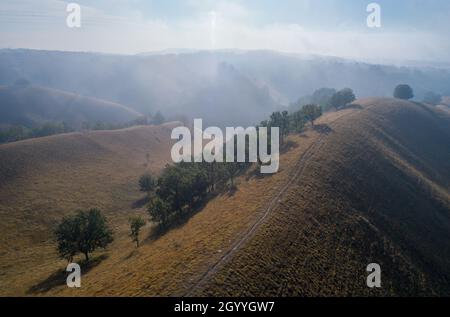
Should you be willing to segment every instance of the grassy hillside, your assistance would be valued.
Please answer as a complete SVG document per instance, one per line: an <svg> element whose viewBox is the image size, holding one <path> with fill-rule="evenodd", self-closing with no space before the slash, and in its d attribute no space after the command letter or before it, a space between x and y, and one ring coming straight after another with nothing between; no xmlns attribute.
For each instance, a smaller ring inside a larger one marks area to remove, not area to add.
<svg viewBox="0 0 450 317"><path fill-rule="evenodd" d="M54 89L35 86L20 87L14 86L10 87L0 86L0 126L17 125L22 125L28 127L34 127L49 122L64 122L73 128L77 129L81 128L83 123L95 123L98 121L114 124L125 123L137 118L139 113L122 105L93 98L84 97L76 94Z"/></svg>
<svg viewBox="0 0 450 317"><path fill-rule="evenodd" d="M57 259L52 233L56 224L63 216L71 213L80 208L101 208L106 214L115 230L120 230L121 226L126 226L129 216L143 212L138 201L144 197L138 190L137 180L146 170L157 174L170 159L170 133L174 124L168 124L161 126L145 126L113 131L102 131L67 134L35 139L0 145L0 214L2 218L0 225L1 236L0 249L0 281L2 294L25 294L29 287L47 278L49 274L65 265Z"/></svg>
<svg viewBox="0 0 450 317"><path fill-rule="evenodd" d="M368 99L358 101L355 111L325 127L325 136L307 162L301 175L289 189L269 217L246 244L212 276L199 285L193 294L224 295L340 296L345 295L450 295L450 118L432 108L419 104L391 99ZM367 265L373 262L380 264L382 271L382 289L372 290L366 287Z"/></svg>
<svg viewBox="0 0 450 317"><path fill-rule="evenodd" d="M122 296L211 295L448 295L450 282L450 196L450 132L449 117L431 107L392 99L366 99L347 109L327 114L318 120L316 127L300 135L291 135L281 157L279 173L262 177L251 170L237 179L238 189L234 192L225 192L210 200L201 210L160 237L152 235L151 224L144 229L142 246L136 250L128 235L127 217L136 214L145 215L145 209L138 202L143 196L137 189L136 178L148 168L156 174L170 158L169 127L145 127L120 131L65 135L0 145L0 208L2 237L0 255L2 295L118 295ZM95 252L91 266L83 271L81 289L67 289L64 282L65 262L57 259L51 230L62 216L80 208L99 207L105 211L115 233L115 242L105 251ZM367 263L378 262L382 268L382 290L369 290L365 285Z"/></svg>

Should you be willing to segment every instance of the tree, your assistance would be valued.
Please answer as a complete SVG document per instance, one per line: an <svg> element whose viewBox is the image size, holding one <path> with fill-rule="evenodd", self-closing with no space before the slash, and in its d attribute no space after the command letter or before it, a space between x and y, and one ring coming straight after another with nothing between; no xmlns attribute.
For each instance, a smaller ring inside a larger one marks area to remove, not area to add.
<svg viewBox="0 0 450 317"><path fill-rule="evenodd" d="M336 109L336 110L345 106L353 102L356 98L354 93L352 89L349 88L345 88L337 92L332 96L330 101L330 105Z"/></svg>
<svg viewBox="0 0 450 317"><path fill-rule="evenodd" d="M423 102L426 103L433 105L438 105L440 104L442 100L442 96L433 92L427 92L424 97Z"/></svg>
<svg viewBox="0 0 450 317"><path fill-rule="evenodd" d="M141 228L145 226L146 224L145 220L140 217L133 217L129 219L130 229L130 236L132 240L132 241L136 243L136 247L139 247L139 235Z"/></svg>
<svg viewBox="0 0 450 317"><path fill-rule="evenodd" d="M271 127L278 127L280 130L280 140L283 145L285 137L286 136L287 136L289 132L289 122L288 111L285 111L281 112L274 112L270 117L270 121L268 125Z"/></svg>
<svg viewBox="0 0 450 317"><path fill-rule="evenodd" d="M165 118L164 117L159 110L154 116L152 122L153 120L153 124L158 125L159 125L165 122Z"/></svg>
<svg viewBox="0 0 450 317"><path fill-rule="evenodd" d="M307 118L311 123L313 127L314 125L314 121L322 115L322 110L320 106L313 104L309 104L311 105L305 105L301 110L306 119Z"/></svg>
<svg viewBox="0 0 450 317"><path fill-rule="evenodd" d="M107 225L107 221L99 209L91 209L87 211L78 211L76 215L64 218L56 230L55 233L58 244L58 252L61 257L69 260L79 253L84 254L86 261L89 261L89 254L100 248L106 248L113 240L113 235L111 230Z"/></svg>
<svg viewBox="0 0 450 317"><path fill-rule="evenodd" d="M299 110L290 115L291 125L291 130L297 132L297 133L301 133L305 125L306 119L304 115L302 110Z"/></svg>
<svg viewBox="0 0 450 317"><path fill-rule="evenodd" d="M399 99L408 100L413 98L414 96L412 88L408 85L404 84L403 84L396 86L396 87L394 91L394 97Z"/></svg>
<svg viewBox="0 0 450 317"><path fill-rule="evenodd" d="M156 222L161 227L165 227L168 223L171 211L170 204L165 201L159 197L157 196L150 201L147 210L150 217L151 221Z"/></svg>
<svg viewBox="0 0 450 317"><path fill-rule="evenodd" d="M146 173L147 174L142 175L139 180L139 186L141 191L149 193L155 189L156 185L156 183L154 179L150 174Z"/></svg>
<svg viewBox="0 0 450 317"><path fill-rule="evenodd" d="M336 92L336 90L332 88L320 88L314 92L311 98L311 103L319 105L323 110L324 111L326 111L330 109L331 103L330 104L331 99Z"/></svg>

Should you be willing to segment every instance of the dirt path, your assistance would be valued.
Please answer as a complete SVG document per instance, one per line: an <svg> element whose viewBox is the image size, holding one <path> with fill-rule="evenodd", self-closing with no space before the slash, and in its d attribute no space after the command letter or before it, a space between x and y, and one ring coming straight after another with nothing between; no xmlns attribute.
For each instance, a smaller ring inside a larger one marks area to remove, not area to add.
<svg viewBox="0 0 450 317"><path fill-rule="evenodd" d="M314 143L310 145L300 158L294 173L290 179L275 196L270 202L259 219L255 222L241 238L233 244L231 248L226 252L223 255L218 261L209 268L185 295L187 297L192 296L199 287L212 275L236 253L245 243L249 241L256 231L281 200L283 195L290 187L302 174L308 161L310 160L317 150L323 143L326 137L324 132ZM330 123L342 118L340 117Z"/></svg>

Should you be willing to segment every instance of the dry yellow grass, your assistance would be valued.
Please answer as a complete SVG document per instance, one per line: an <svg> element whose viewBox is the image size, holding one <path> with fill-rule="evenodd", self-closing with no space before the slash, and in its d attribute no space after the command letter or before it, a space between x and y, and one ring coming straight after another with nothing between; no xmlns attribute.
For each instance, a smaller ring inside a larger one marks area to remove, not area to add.
<svg viewBox="0 0 450 317"><path fill-rule="evenodd" d="M1 235L0 250L0 281L2 294L18 295L26 293L31 286L44 280L64 263L57 259L52 231L63 216L71 213L80 208L98 207L104 211L120 237L129 216L143 210L133 209L132 205L142 197L137 188L137 178L147 170L158 173L170 159L170 133L172 124L159 127L139 127L116 131L102 131L61 135L0 145L0 215L2 219L0 226Z"/></svg>
<svg viewBox="0 0 450 317"><path fill-rule="evenodd" d="M307 296L450 295L450 282L450 129L449 118L430 107L392 99L368 99L358 101L361 107L329 125L328 133L323 143L309 161L303 174L286 194L270 217L258 231L256 235L199 290L196 295ZM380 263L382 270L382 288L371 290L366 285L366 266L371 262Z"/></svg>
<svg viewBox="0 0 450 317"><path fill-rule="evenodd" d="M290 138L293 146L282 156L280 173L262 178L249 173L238 179L238 189L234 194L224 193L209 202L202 211L193 216L188 222L155 240L147 238L139 249L135 249L128 236L127 218L132 213L145 214L143 208L136 210L131 209L131 204L143 196L137 190L136 179L145 169L145 149L152 149L151 153L159 153L160 157L150 156L149 168L156 172L162 168L171 149L143 143L133 135L127 135L126 131L117 131L113 136L106 132L95 135L79 135L59 136L7 145L0 154L22 157L27 153L33 153L26 145L32 145L47 155L50 151L41 149L47 144L56 152L45 157L45 166L34 168L28 175L20 166L26 166L30 161L20 164L16 173L1 188L2 197L9 199L0 205L2 212L9 220L2 230L8 234L1 236L9 247L1 253L3 295L143 295L147 296L184 295L195 282L256 221L272 197L286 182L296 165L298 157L321 135L314 131ZM57 273L64 269L65 262L58 260L50 230L62 216L78 208L87 208L93 206L104 209L115 230L115 241L106 252L95 253L98 257L107 255L99 264L83 274L82 288L78 290L67 289L62 281L56 280ZM79 150L74 143L80 138L88 138ZM147 225L141 237L148 236L152 228ZM167 130L159 138L166 141L170 134ZM155 139L154 133L160 130L147 131ZM66 151L70 148L71 153L61 158ZM15 151L9 149L15 145L19 148ZM130 151L130 141L135 144ZM39 235L42 239L29 238ZM93 163L96 156L99 164ZM35 211L28 214L27 208ZM97 150L97 144L103 145ZM86 143L93 147L88 149ZM75 140L69 143L70 137Z"/></svg>
<svg viewBox="0 0 450 317"><path fill-rule="evenodd" d="M169 129L144 128L84 135L59 136L0 146L0 157L9 159L0 168L1 175L10 175L0 182L2 247L0 256L2 295L88 296L93 295L148 296L185 295L196 285L194 295L361 295L447 294L450 255L449 226L449 195L450 163L448 117L422 105L388 99L358 100L361 106L327 114L318 120L316 129L289 138L294 145L281 156L280 173L260 178L249 173L238 178L238 189L234 194L224 193L209 201L205 207L186 222L157 239L146 238L139 249L135 249L128 236L127 218L132 214L146 215L143 208L134 209L130 206L142 197L137 188L135 179L147 169L157 173L168 160L170 154ZM100 207L105 211L115 231L115 241L106 252L96 252L98 263L83 273L81 289L68 289L57 275L66 263L57 259L50 230L63 215L82 207ZM230 259L222 262L223 255L240 240L263 214L268 205L299 168L299 163L312 146L314 150L302 164L304 169L266 220ZM385 287L379 291L369 291L365 286L365 267L371 260L382 264ZM218 272L204 279L204 274L219 261ZM145 227L142 238L148 237L152 227ZM150 151L149 162L146 155Z"/></svg>

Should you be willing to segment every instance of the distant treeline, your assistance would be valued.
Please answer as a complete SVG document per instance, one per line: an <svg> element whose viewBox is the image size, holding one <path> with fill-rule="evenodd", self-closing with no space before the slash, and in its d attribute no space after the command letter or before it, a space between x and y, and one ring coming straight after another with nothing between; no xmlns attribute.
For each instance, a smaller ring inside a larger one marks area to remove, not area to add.
<svg viewBox="0 0 450 317"><path fill-rule="evenodd" d="M130 122L122 124L113 124L111 123L98 121L94 123L87 122L83 123L81 128L75 128L65 122L49 122L36 127L27 127L23 125L15 125L6 129L0 130L0 144L5 143L18 141L33 138L49 136L59 134L68 133L82 130L90 130L94 131L101 130L116 130L139 125L161 124L165 122L164 116L158 111L153 117L145 116L140 117Z"/></svg>
<svg viewBox="0 0 450 317"><path fill-rule="evenodd" d="M14 126L7 129L3 131L0 130L0 143L13 142L31 138L42 137L57 134L73 132L74 130L64 123L46 123L41 126L33 128L28 128L24 126L20 125Z"/></svg>

